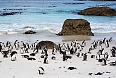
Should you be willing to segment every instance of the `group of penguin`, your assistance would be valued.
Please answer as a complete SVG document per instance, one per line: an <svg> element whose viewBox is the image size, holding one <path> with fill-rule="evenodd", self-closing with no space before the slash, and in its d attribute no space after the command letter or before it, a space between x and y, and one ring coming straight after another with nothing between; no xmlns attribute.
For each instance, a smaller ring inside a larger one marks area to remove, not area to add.
<svg viewBox="0 0 116 78"><path fill-rule="evenodd" d="M16 53L17 55L19 51L20 53L23 58L27 58L29 60L37 60L33 57L31 56L35 56L38 52L38 50L39 48L40 50L40 46L38 49L38 43L40 43L38 41L40 40L38 40L30 45L28 44L30 43L24 43L22 40L21 43L17 40L16 39L14 43L12 43L9 41L5 42L7 43L0 42L0 51L3 56L3 58L6 58L11 57L11 61L16 61L17 57L16 59ZM47 48L43 48L45 49L42 49L42 53L45 53L46 58L45 56L44 60L44 63L47 63L47 56L48 56L47 52ZM39 74L43 74L44 72L44 71L43 67L39 67L38 72L39 70ZM30 48L30 52L32 50L31 54L29 51Z"/></svg>
<svg viewBox="0 0 116 78"><path fill-rule="evenodd" d="M81 58L82 57L84 62L85 61L87 60L87 54L91 54L96 48L99 48L99 51L95 53L97 54L95 55L91 55L91 58L95 58L96 55L96 60L97 58L98 62L103 62L104 64L105 65L106 65L106 61L107 61L109 56L108 53L109 52L103 53L104 48L102 47L103 43L106 47L107 48L109 47L109 43L112 41L112 37L109 39L104 38L103 40L94 41L92 42L90 47L87 52L83 52L84 47L89 45L86 44L86 41L84 40L80 43L77 41L79 40L71 41L71 43L67 43L66 45L66 43L58 44L57 46L53 46L52 51L53 52L51 52L53 56L52 57L51 59L54 60L56 59L55 55L58 53L60 53L62 56L63 57L62 60L65 61L72 58L72 55L76 55L76 56ZM38 44L39 42L39 40L38 40L31 44L27 43L24 43L22 40L20 44L18 40L16 40L13 44L13 46L10 41L7 41L5 45L3 42L0 42L0 52L2 53L3 57L4 58L8 58L8 55L10 55L11 59L11 61L15 61L16 59L16 54L19 53L15 50L20 50L20 54L21 53L23 58L27 58L29 60L36 60L35 58L31 57L30 56L35 56L39 51L40 53L39 49L40 51L41 49L41 58L45 58L44 59L43 63L46 64L48 64L48 52L47 54L48 49L46 45L44 48L40 48L42 47ZM116 57L116 48L114 45L111 50L112 57ZM43 67L39 67L38 72L39 70L39 74L44 74L44 70L45 71ZM29 52L29 49L32 50L32 53ZM29 55L25 54L26 53L30 53L30 55L29 57ZM103 57L101 59L101 56L105 56ZM16 51L13 51L14 50Z"/></svg>
<svg viewBox="0 0 116 78"><path fill-rule="evenodd" d="M104 38L103 40L92 41L94 42L90 44L92 44L90 48L89 49L88 53L91 54L93 51L94 53L94 49L95 51L98 47L99 50L95 53L97 54L95 55L92 55L91 58L95 58L95 56L96 56L96 60L98 60L98 62L102 62L102 66L104 66L108 64L105 62L109 61L110 56L111 57L115 57L116 55L116 47L114 46L113 45L111 49L110 50L110 51L105 52L104 50L110 47L110 43L112 42L112 37L109 39ZM115 59L114 65L116 66L116 61ZM112 65L111 63L110 65ZM104 46L104 47L103 48L103 46Z"/></svg>

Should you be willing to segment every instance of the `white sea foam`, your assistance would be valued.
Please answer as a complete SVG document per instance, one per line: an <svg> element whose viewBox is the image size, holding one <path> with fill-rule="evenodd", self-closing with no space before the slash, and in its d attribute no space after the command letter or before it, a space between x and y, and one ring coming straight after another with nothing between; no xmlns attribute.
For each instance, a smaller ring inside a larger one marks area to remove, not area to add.
<svg viewBox="0 0 116 78"><path fill-rule="evenodd" d="M60 30L61 32L62 24L63 23L48 23L34 24L31 23L30 25L30 23L26 24L12 23L14 24L0 24L0 26L1 30L0 31L1 31L0 34L14 34L23 33L28 30L32 30L37 32L37 34L44 35L53 34L57 34Z"/></svg>
<svg viewBox="0 0 116 78"><path fill-rule="evenodd" d="M116 32L116 24L115 23L116 21L110 21L112 22L99 23L91 23L91 28L94 33L112 33Z"/></svg>
<svg viewBox="0 0 116 78"><path fill-rule="evenodd" d="M0 29L1 27L0 34L14 34L23 33L28 30L32 30L37 32L37 34L42 35L52 35L56 34L61 31L63 23L42 23L36 24L28 23L24 24L15 23L11 24L0 24ZM115 21L111 22L101 23L96 22L98 23L93 22L95 23L91 23L91 28L94 33L116 33L116 30Z"/></svg>

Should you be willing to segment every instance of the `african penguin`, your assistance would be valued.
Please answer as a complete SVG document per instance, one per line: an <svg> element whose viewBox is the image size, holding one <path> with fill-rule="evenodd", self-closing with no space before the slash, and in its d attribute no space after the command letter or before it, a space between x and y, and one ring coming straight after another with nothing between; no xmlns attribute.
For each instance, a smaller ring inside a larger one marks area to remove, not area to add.
<svg viewBox="0 0 116 78"><path fill-rule="evenodd" d="M14 53L11 57L11 61L16 61L16 55Z"/></svg>
<svg viewBox="0 0 116 78"><path fill-rule="evenodd" d="M39 74L43 75L44 73L44 68L43 67L39 67L38 72L39 70Z"/></svg>

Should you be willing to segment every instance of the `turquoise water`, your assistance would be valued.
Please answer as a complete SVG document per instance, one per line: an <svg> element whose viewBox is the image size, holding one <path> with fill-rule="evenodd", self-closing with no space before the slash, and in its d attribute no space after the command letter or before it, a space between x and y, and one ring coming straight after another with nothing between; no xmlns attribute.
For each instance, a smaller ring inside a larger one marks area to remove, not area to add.
<svg viewBox="0 0 116 78"><path fill-rule="evenodd" d="M98 0L97 2L91 1L82 1L64 0L28 0L0 0L0 14L2 14L4 12L22 12L12 15L4 16L0 16L0 34L19 34L24 32L25 31L30 29L36 31L38 35L41 35L56 36L54 35L61 31L63 23L66 19L85 19L89 21L91 25L92 31L92 32L97 33L116 33L116 16L109 17L103 16L88 16L78 15L77 12L79 12L79 11L89 7L99 6L106 5L114 9L116 9L116 1L108 1L110 2L104 1L99 2Z"/></svg>

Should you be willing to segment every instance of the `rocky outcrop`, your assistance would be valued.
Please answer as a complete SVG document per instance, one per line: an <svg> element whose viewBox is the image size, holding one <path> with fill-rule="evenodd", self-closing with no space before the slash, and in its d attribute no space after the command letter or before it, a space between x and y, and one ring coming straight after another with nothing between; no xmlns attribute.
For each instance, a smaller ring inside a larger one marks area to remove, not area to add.
<svg viewBox="0 0 116 78"><path fill-rule="evenodd" d="M102 16L116 16L116 12L115 9L112 9L108 7L91 7L93 8L88 8L83 10L79 12L78 13L78 14L83 15L89 15Z"/></svg>
<svg viewBox="0 0 116 78"><path fill-rule="evenodd" d="M25 9L21 8L23 9L19 8L20 9L16 8L4 8L4 9L0 11L0 16L4 16L11 15L20 14L24 12L22 11L27 9Z"/></svg>
<svg viewBox="0 0 116 78"><path fill-rule="evenodd" d="M116 0L73 0L76 1L116 1Z"/></svg>
<svg viewBox="0 0 116 78"><path fill-rule="evenodd" d="M29 30L24 33L25 34L35 34L37 32L31 31L33 30Z"/></svg>
<svg viewBox="0 0 116 78"><path fill-rule="evenodd" d="M56 35L61 35L59 36L64 35L84 35L93 36L95 35L91 32L90 23L89 22L83 19L69 19L65 20L65 21L62 28L61 32L60 32Z"/></svg>
<svg viewBox="0 0 116 78"><path fill-rule="evenodd" d="M84 4L86 3L82 3L78 2L80 3L62 3L65 4L69 4L73 5L80 4Z"/></svg>
<svg viewBox="0 0 116 78"><path fill-rule="evenodd" d="M91 1L116 1L116 0L88 0Z"/></svg>
<svg viewBox="0 0 116 78"><path fill-rule="evenodd" d="M0 16L2 16L12 15L19 14L17 13L21 14L23 12L3 12L5 13L0 13Z"/></svg>
<svg viewBox="0 0 116 78"><path fill-rule="evenodd" d="M41 41L37 44L41 46L41 48L44 48L46 45L48 49L53 49L54 45L56 47L57 46L54 42L50 41Z"/></svg>

